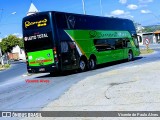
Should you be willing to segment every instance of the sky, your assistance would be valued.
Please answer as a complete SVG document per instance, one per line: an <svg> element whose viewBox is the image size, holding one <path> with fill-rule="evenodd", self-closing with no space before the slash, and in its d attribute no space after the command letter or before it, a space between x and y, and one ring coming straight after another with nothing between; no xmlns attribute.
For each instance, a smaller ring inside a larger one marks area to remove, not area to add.
<svg viewBox="0 0 160 120"><path fill-rule="evenodd" d="M83 14L84 12L83 11L82 0L0 0L0 39L1 39L11 34L13 34L21 37L22 35L22 21L23 17L25 17L28 11L31 4L32 3L34 4L39 11L61 11L66 12ZM109 17L111 16L130 19L142 25L142 26L151 25L155 25L160 24L160 0L84 0L86 14L100 16L105 16ZM102 7L100 7L100 1L101 1L102 5ZM101 9L103 12L103 14L101 14Z"/></svg>

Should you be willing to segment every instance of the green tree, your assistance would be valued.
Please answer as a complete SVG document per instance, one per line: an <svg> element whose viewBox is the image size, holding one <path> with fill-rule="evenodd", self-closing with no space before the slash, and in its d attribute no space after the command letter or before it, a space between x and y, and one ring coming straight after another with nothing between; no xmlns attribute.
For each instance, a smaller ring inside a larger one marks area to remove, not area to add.
<svg viewBox="0 0 160 120"><path fill-rule="evenodd" d="M14 47L18 45L22 50L24 48L23 41L22 39L17 37L18 36L12 35L10 35L5 38L3 38L1 43L0 44L1 48L3 53L11 52L13 48Z"/></svg>
<svg viewBox="0 0 160 120"><path fill-rule="evenodd" d="M24 43L22 38L19 39L19 44L18 44L21 49L24 49Z"/></svg>
<svg viewBox="0 0 160 120"><path fill-rule="evenodd" d="M153 32L154 31L153 28L149 27L145 27L142 31L143 32Z"/></svg>

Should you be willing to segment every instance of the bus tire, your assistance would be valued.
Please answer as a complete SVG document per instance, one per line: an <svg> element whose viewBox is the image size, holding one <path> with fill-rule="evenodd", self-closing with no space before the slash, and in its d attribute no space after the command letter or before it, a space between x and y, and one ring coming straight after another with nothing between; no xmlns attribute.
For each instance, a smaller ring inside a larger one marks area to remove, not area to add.
<svg viewBox="0 0 160 120"><path fill-rule="evenodd" d="M92 58L89 60L89 69L92 70L96 68L96 60Z"/></svg>
<svg viewBox="0 0 160 120"><path fill-rule="evenodd" d="M128 61L132 61L134 57L133 54L134 53L130 50L128 53Z"/></svg>
<svg viewBox="0 0 160 120"><path fill-rule="evenodd" d="M87 63L85 59L80 59L79 66L80 71L82 71L82 72L87 70Z"/></svg>

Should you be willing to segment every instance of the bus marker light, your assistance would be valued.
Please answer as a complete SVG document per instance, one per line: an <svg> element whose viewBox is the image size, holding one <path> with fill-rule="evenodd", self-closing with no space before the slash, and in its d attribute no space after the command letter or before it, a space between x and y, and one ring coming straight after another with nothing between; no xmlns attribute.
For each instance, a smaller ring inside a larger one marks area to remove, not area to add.
<svg viewBox="0 0 160 120"><path fill-rule="evenodd" d="M53 50L56 51L56 47L54 47Z"/></svg>
<svg viewBox="0 0 160 120"><path fill-rule="evenodd" d="M57 54L56 50L55 52L54 50L54 54Z"/></svg>

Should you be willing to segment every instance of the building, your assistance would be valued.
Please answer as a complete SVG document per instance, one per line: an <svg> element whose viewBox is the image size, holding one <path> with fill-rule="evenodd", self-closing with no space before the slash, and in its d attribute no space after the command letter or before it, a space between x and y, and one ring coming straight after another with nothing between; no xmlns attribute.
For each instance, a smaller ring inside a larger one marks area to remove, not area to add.
<svg viewBox="0 0 160 120"><path fill-rule="evenodd" d="M138 38L140 46L141 45L145 45L146 38L147 39L148 39L150 43L151 44L155 44L160 43L160 30L157 30L159 31L145 33L138 33Z"/></svg>
<svg viewBox="0 0 160 120"><path fill-rule="evenodd" d="M20 46L15 46L10 54L9 52L8 55L8 56L10 60L26 60L25 54L24 50L19 47Z"/></svg>

